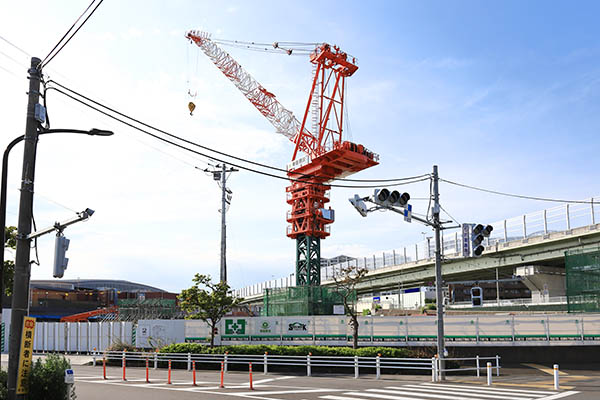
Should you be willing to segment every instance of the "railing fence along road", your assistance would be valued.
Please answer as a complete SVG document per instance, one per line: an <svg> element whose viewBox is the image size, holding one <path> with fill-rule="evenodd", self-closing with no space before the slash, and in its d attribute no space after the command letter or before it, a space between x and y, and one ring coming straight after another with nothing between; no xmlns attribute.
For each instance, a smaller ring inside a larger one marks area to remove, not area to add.
<svg viewBox="0 0 600 400"><path fill-rule="evenodd" d="M486 246L527 240L534 237L543 236L558 232L568 232L574 229L589 226L593 229L600 220L600 207L594 207L594 204L567 204L499 221L491 224L494 229L491 235L485 242ZM432 259L435 252L435 244L431 237L418 243L400 248L366 256L352 257L347 260L332 262L328 259L321 269L321 278L323 282L331 280L334 270L340 266L355 265L372 270ZM244 298L263 294L264 289L295 286L295 276L292 274L286 277L253 284L234 291L235 295ZM443 255L447 258L461 257L462 236L460 231L449 231L443 232L441 249Z"/></svg>
<svg viewBox="0 0 600 400"><path fill-rule="evenodd" d="M195 370L212 365L227 373L230 365L254 366L263 365L263 374L267 374L274 367L304 369L307 376L311 376L314 368L320 368L319 372L323 373L323 368L339 368L352 370L355 378L366 373L374 374L379 379L383 369L391 373L402 370L415 371L429 371L434 382L440 379L441 373L461 373L467 371L474 371L475 376L480 377L482 370L486 370L484 363L492 363L498 377L500 373L500 356L491 357L445 358L446 364L455 366L442 369L439 361L436 357L428 358L391 358L378 356L374 357L344 356L316 356L309 353L305 356L271 355L267 353L260 355L218 354L170 353L148 352L106 351L102 353L96 352L92 353L94 367L100 362L104 366L111 361L119 362L123 369L123 380L126 380L126 371L127 365L157 369L161 366L167 366L170 377L172 365L180 369L184 367L195 375Z"/></svg>

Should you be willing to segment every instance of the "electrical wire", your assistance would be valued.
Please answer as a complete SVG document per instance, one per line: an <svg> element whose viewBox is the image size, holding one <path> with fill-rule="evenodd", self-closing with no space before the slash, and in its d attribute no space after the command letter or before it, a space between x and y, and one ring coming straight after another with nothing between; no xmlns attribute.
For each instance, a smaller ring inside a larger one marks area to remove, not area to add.
<svg viewBox="0 0 600 400"><path fill-rule="evenodd" d="M458 224L462 224L448 212L443 208L443 205L442 207L440 203L439 205L441 210L445 212L444 213L450 217L453 221L454 222Z"/></svg>
<svg viewBox="0 0 600 400"><path fill-rule="evenodd" d="M24 50L7 39L2 36L0 36L0 40L2 40L11 46L25 55L29 57L31 57L31 55Z"/></svg>
<svg viewBox="0 0 600 400"><path fill-rule="evenodd" d="M587 204L600 204L600 202L596 201L574 200L570 200L549 198L534 196L523 195L507 193L488 189L481 188L464 184L459 183L452 181L440 178L439 180L453 185L469 189L503 196L523 199L540 201L562 203Z"/></svg>
<svg viewBox="0 0 600 400"><path fill-rule="evenodd" d="M75 101L88 107L104 115L125 125L137 130L163 142L167 143L179 148L204 157L211 158L219 162L226 163L232 166L251 172L278 179L294 182L311 183L315 185L322 186L349 188L375 188L380 186L378 185L345 185L327 184L311 182L304 179L295 179L268 173L222 160L197 151L185 146L162 137L145 130L96 107L81 100L55 87L51 87L47 90L54 90L70 98ZM387 186L396 186L412 184L427 180L429 180L429 175L428 177L393 184Z"/></svg>
<svg viewBox="0 0 600 400"><path fill-rule="evenodd" d="M183 142L217 154L260 167L282 172L287 173L287 170L235 156L230 154L219 151L173 134L144 122L105 105L88 97L53 80L47 82L52 83L94 104L120 116L141 125ZM374 183L375 182L381 183L390 182L399 182L413 180L418 178L427 177L429 178L430 174L422 174L422 175L407 177L388 179L356 179L338 178L337 181ZM317 176L308 174L299 174L303 178L313 178ZM66 93L55 88L53 88L61 93L66 95Z"/></svg>
<svg viewBox="0 0 600 400"><path fill-rule="evenodd" d="M94 8L85 19L66 41L61 45L62 42L73 29L80 19L84 16L94 3L97 0L93 0L84 11L77 19L65 34L43 60L40 64L39 68L41 69L45 67L54 57L60 53L60 52L85 24L98 8L104 0L100 0ZM57 51L57 47L59 47Z"/></svg>

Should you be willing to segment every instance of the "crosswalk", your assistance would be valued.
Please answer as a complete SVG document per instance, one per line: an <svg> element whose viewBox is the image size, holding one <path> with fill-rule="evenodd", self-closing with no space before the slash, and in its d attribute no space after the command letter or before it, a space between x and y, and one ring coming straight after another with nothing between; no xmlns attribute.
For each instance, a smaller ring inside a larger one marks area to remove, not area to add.
<svg viewBox="0 0 600 400"><path fill-rule="evenodd" d="M566 392L533 390L510 389L470 385L424 383L419 384L408 384L397 386L389 386L382 388L375 388L358 391L351 391L318 397L325 400L444 400L553 400L565 398L580 392L575 391L564 391Z"/></svg>

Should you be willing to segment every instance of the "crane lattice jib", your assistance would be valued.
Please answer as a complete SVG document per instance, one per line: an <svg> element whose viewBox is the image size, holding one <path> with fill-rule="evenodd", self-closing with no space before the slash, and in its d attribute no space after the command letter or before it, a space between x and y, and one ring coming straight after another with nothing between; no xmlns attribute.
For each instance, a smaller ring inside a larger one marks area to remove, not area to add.
<svg viewBox="0 0 600 400"><path fill-rule="evenodd" d="M187 33L186 37L193 41L211 60L222 73L234 83L234 84L244 95L269 121L276 128L276 132L288 137L292 142L296 142L301 126L300 121L287 109L275 99L275 95L268 91L247 72L228 53L224 51L211 40L206 32L191 31ZM308 148L313 147L311 143L307 149L300 148L300 150L308 154ZM307 130L303 136L313 137Z"/></svg>

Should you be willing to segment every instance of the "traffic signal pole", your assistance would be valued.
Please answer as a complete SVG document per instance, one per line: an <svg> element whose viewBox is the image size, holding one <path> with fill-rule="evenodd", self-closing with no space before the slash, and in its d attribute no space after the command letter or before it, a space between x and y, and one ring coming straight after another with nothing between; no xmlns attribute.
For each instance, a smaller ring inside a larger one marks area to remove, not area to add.
<svg viewBox="0 0 600 400"><path fill-rule="evenodd" d="M34 178L38 132L38 122L35 117L35 108L39 101L40 93L41 70L38 68L41 62L40 58L32 57L29 72L29 87L22 175L20 194L17 240L12 305L9 345L8 386L8 400L24 399L25 395L16 395L16 389L19 360L19 352L24 318L27 314L30 274L30 241L29 234L31 233L34 186Z"/></svg>
<svg viewBox="0 0 600 400"><path fill-rule="evenodd" d="M441 260L441 242L440 233L441 229L440 216L439 191L439 184L438 167L434 164L432 177L433 181L433 226L435 234L435 269L436 285L437 339L437 348L439 360L440 375L440 379L445 379L445 374L444 370L445 366L444 357L445 350L444 331L444 323L443 316L444 312L443 295L443 286Z"/></svg>

